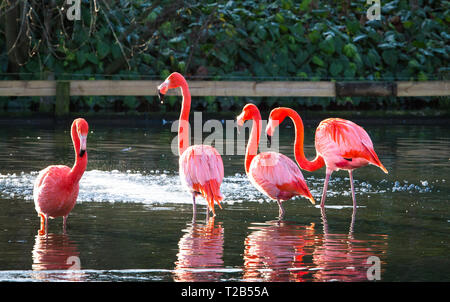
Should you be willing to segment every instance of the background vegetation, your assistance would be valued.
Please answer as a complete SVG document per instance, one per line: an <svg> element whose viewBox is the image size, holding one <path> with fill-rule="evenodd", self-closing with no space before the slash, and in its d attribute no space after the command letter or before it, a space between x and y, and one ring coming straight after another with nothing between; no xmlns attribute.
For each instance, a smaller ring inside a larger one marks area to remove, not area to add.
<svg viewBox="0 0 450 302"><path fill-rule="evenodd" d="M366 1L308 0L195 1L165 0L156 1L140 0L81 0L81 21L69 21L66 16L67 6L63 0L40 1L4 0L0 7L0 79L163 79L173 71L179 71L191 79L235 80L360 80L379 81L402 80L424 81L449 78L450 1L398 0L390 1L382 0L381 21L368 21L365 15L369 6ZM389 98L252 98L254 102L265 108L281 105L317 110L350 109L398 109L449 108L449 97L412 99ZM156 97L73 97L71 111L142 111L179 110L179 103L174 96L161 108ZM239 110L249 98L217 97L194 98L194 109L211 111L224 110ZM53 99L33 97L24 99L0 98L0 110L46 110Z"/></svg>

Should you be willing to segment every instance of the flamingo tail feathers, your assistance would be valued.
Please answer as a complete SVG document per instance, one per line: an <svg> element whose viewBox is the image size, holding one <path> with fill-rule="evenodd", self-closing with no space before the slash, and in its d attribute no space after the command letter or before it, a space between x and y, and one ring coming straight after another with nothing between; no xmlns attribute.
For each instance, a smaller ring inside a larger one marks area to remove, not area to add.
<svg viewBox="0 0 450 302"><path fill-rule="evenodd" d="M315 204L315 201L311 193L306 185L303 185L299 182L290 182L282 185L277 185L277 187L280 191L287 192L296 193L294 194L302 196L308 199L313 204ZM291 195L287 197L291 198Z"/></svg>
<svg viewBox="0 0 450 302"><path fill-rule="evenodd" d="M214 179L213 179L206 181L204 185L197 184L197 186L194 186L195 191L199 192L205 199L207 201L209 209L210 209L215 216L214 203L215 201L222 210L222 207L220 201L224 200L223 199L223 196L220 191L220 184Z"/></svg>
<svg viewBox="0 0 450 302"><path fill-rule="evenodd" d="M383 165L379 159L377 155L373 149L367 146L363 142L362 144L365 148L369 156L368 160L373 164L377 166L381 169L387 174L388 174L388 171Z"/></svg>

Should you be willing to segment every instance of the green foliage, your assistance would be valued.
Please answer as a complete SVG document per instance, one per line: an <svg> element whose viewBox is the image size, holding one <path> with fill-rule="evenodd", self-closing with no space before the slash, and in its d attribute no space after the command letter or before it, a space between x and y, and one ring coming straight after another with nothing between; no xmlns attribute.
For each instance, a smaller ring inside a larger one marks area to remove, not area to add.
<svg viewBox="0 0 450 302"><path fill-rule="evenodd" d="M242 1L153 1L133 0L93 1L83 0L82 5L82 20L73 22L65 20L51 9L52 34L47 37L39 26L44 23L43 7L35 7L34 19L27 20L36 31L31 32L28 61L21 67L22 79L45 79L51 74L57 79L115 79L146 78L163 79L175 70L193 78L219 80L223 79L326 80L421 80L448 79L450 5L448 1L420 1L420 9L411 9L409 0L382 1L381 21L368 21L365 16L369 5L364 1L352 1L349 9L344 9L342 1L280 0ZM240 106L244 99L207 98L198 105L204 107L233 109L234 104ZM121 108L136 110L147 104L150 109L157 101L146 98L125 97L120 100ZM80 98L80 104L89 108L99 107L106 108L114 101L97 98ZM361 105L365 100L321 100L319 107ZM0 70L7 71L7 52L0 39ZM308 107L313 102L307 98L286 98L281 101ZM176 109L176 98L169 98L166 107ZM267 97L264 101L270 107L278 102ZM59 6L64 1L56 1Z"/></svg>

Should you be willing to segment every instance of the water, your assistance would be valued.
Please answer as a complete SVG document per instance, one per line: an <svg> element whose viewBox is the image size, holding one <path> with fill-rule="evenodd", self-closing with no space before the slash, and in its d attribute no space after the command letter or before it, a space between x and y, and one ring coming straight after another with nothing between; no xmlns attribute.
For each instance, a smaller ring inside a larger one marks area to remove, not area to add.
<svg viewBox="0 0 450 302"><path fill-rule="evenodd" d="M348 175L345 171L335 172L331 177L325 213L305 199L298 198L285 202L286 217L281 221L277 220L278 206L252 187L244 172L243 155L224 155L225 177L222 189L225 198L222 211L216 207L217 217L205 221L205 202L199 197L197 219L193 223L191 197L181 189L178 174L178 157L171 153L170 145L175 134L170 131L170 124L141 123L127 126L90 120L88 143L89 164L81 182L78 202L69 217L67 233L63 235L61 218L50 220L48 237L38 235L39 223L32 197L33 183L39 170L51 164L73 165L73 150L67 125L33 122L2 123L0 129L0 281L336 281L366 281L374 259L379 261L379 275L382 281L450 281L449 238L450 217L449 213L450 129L448 125L364 125L371 137L380 159L389 171L388 176L373 165L354 171L358 209L353 213ZM322 169L313 173L303 172L313 196L319 201L325 174ZM281 128L280 152L292 157L293 128ZM314 156L313 135L316 124L311 123L305 130L306 147L305 152L310 159Z"/></svg>

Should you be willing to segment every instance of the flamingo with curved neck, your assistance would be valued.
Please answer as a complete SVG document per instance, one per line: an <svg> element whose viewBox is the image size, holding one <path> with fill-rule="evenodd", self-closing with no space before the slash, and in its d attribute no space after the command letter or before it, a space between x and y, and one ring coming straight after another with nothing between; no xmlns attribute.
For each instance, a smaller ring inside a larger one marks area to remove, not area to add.
<svg viewBox="0 0 450 302"><path fill-rule="evenodd" d="M295 157L300 167L308 171L314 171L326 165L326 176L321 201L321 207L324 208L328 183L332 172L342 169L349 172L353 203L353 207L356 208L356 201L353 180L352 170L371 164L377 166L386 173L389 173L382 164L374 150L372 141L366 131L360 126L351 121L338 118L329 118L322 121L316 129L315 138L315 146L317 154L316 158L311 162L305 157L303 149L304 137L304 129L302 120L298 113L292 109L284 107L280 107L272 110L270 114L269 120L266 130L267 135L271 136L278 125L287 117L291 118L295 126Z"/></svg>
<svg viewBox="0 0 450 302"><path fill-rule="evenodd" d="M294 162L285 155L275 152L263 152L258 154L258 148L261 132L261 116L257 107L253 104L248 104L244 106L242 113L237 118L238 125L242 126L246 120L253 120L253 124L246 151L245 160L245 170L252 184L261 192L272 199L277 201L279 208L279 218L283 219L285 211L281 203L296 196L302 196L308 199L314 204L315 202L311 194L299 168Z"/></svg>
<svg viewBox="0 0 450 302"><path fill-rule="evenodd" d="M52 165L40 171L34 185L33 193L35 206L36 211L41 218L41 227L39 231L39 235L47 234L48 226L48 218L63 217L63 229L65 233L67 217L75 205L79 191L79 182L87 166L87 160L86 143L88 132L88 124L83 118L78 118L73 121L71 128L71 135L75 153L75 162L72 168L62 165Z"/></svg>
<svg viewBox="0 0 450 302"><path fill-rule="evenodd" d="M180 87L182 92L182 106L179 120L178 137L179 167L180 176L182 184L192 195L193 201L193 216L195 219L196 209L196 196L201 196L206 199L207 203L206 213L208 217L210 210L215 217L214 201L222 208L220 202L223 198L220 188L224 175L223 161L217 150L211 146L205 145L197 145L189 146L189 116L191 101L191 96L188 85L184 77L180 73L174 72L158 87L159 96L162 102L165 95L169 89L174 89Z"/></svg>

